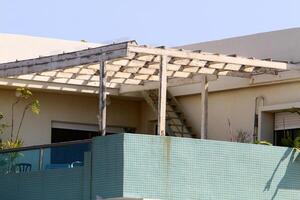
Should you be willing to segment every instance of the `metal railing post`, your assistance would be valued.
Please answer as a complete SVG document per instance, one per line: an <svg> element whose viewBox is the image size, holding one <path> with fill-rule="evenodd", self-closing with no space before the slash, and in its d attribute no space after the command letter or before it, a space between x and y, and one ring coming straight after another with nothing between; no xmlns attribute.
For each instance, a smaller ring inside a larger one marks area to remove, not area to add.
<svg viewBox="0 0 300 200"><path fill-rule="evenodd" d="M42 148L40 148L39 157L39 170L40 172L43 168L43 163L44 153L44 149Z"/></svg>

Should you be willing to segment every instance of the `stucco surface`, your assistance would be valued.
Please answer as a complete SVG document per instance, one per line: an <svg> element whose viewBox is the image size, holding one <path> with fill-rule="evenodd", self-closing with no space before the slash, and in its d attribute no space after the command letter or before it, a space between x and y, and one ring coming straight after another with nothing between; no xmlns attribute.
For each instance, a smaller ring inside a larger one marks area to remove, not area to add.
<svg viewBox="0 0 300 200"><path fill-rule="evenodd" d="M29 112L26 114L25 119L21 128L20 135L24 141L24 145L26 146L51 143L51 122L55 121L90 124L97 125L98 105L98 100L97 96L66 94L59 94L43 92L33 91L36 98L40 101L41 107L41 111L39 115L34 115ZM108 126L118 126L135 128L138 132L140 128L140 101L130 100L111 97L107 110L107 122ZM11 105L15 100L15 90L8 90L0 89L0 112L3 112L6 117L4 121L11 125L10 118L11 120ZM18 125L24 105L21 104L16 107L15 114L15 124ZM10 128L8 128L6 133L10 133Z"/></svg>
<svg viewBox="0 0 300 200"><path fill-rule="evenodd" d="M229 140L230 136L229 133L228 118L230 121L233 132L236 132L241 129L250 133L253 133L254 124L255 98L259 96L263 96L265 100L264 101L264 106L272 105L290 103L300 102L300 91L299 93L300 84L298 81L293 83L289 83L249 88L215 92L209 93L208 102L208 139L225 140ZM190 95L178 97L179 101L183 107L188 123L192 126L192 130L200 136L201 116L201 109L200 105L201 99L201 94L197 95Z"/></svg>

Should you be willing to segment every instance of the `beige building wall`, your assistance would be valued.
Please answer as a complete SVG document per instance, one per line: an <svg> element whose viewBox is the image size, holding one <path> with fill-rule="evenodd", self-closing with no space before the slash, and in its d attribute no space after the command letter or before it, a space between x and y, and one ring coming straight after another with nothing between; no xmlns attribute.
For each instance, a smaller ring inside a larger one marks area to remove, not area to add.
<svg viewBox="0 0 300 200"><path fill-rule="evenodd" d="M4 34L0 33L0 63L11 62L17 60L36 58L40 56L45 56L63 53L64 52L70 52L84 49L101 46L101 44L97 44L77 41L71 41L56 39L47 38L41 37L37 37L21 35L9 34Z"/></svg>
<svg viewBox="0 0 300 200"><path fill-rule="evenodd" d="M255 98L262 95L265 99L264 105L267 106L300 102L300 82L289 83L223 91L209 93L209 104L208 139L223 140L230 140L228 121L229 118L233 132L241 129L252 133L254 124ZM97 114L98 110L97 105L97 97L89 95L60 94L44 92L34 92L35 96L40 100L41 106L41 111L40 115L34 115L30 113L26 116L21 131L21 136L24 140L24 146L51 143L51 121L72 122L72 123L97 124ZM129 99L116 97L112 97L108 106L108 126L119 126L136 128L138 133L154 133L156 116L150 107L145 101L141 100ZM177 98L182 106L189 125L191 125L193 132L200 136L201 114L200 101L201 103L201 94L196 95L178 96ZM0 89L0 111L4 113L6 117L6 122L10 123L11 116L10 105L15 99L14 90ZM16 114L16 123L17 125L21 114ZM18 106L16 113L20 113L20 108L23 106Z"/></svg>
<svg viewBox="0 0 300 200"><path fill-rule="evenodd" d="M300 37L300 28L292 28L283 30L260 33L244 36L237 37L218 40L199 43L193 44L189 44L179 47L181 48L193 50L201 50L214 53L219 53L231 55L236 53L238 56L253 57L263 59L270 58L279 60L283 60L296 62L300 62Z"/></svg>
<svg viewBox="0 0 300 200"><path fill-rule="evenodd" d="M294 83L277 84L273 85L256 87L239 89L216 92L209 93L208 102L209 102L208 115L208 139L225 140L230 140L228 120L229 118L233 132L241 129L253 133L254 124L255 102L255 98L259 96L263 96L265 100L263 105L266 106L294 103L300 102L300 82L292 82ZM201 103L201 94L197 95L193 95L177 97L182 106L183 106L188 123L192 126L193 132L200 136L201 114L200 101Z"/></svg>
<svg viewBox="0 0 300 200"><path fill-rule="evenodd" d="M32 113L28 113L24 121L21 131L21 137L24 141L25 146L51 143L51 122L55 121L92 124L97 125L98 100L96 96L65 94L61 94L42 92L34 92L34 94L41 104L41 113L38 115L33 115ZM125 98L111 97L107 112L107 122L108 126L116 126L136 128L138 133L140 130L140 112L141 102L138 100L129 100ZM0 89L0 112L3 112L6 116L5 121L10 125L11 113L11 105L15 100L15 91L13 90ZM22 105L19 105L15 113L15 125L19 122ZM11 130L7 129L7 133Z"/></svg>
<svg viewBox="0 0 300 200"><path fill-rule="evenodd" d="M141 108L140 125L140 131L139 133L153 134L156 132L155 127L157 123L157 117L153 110L152 109L147 103L148 102L144 101L145 100L141 101Z"/></svg>

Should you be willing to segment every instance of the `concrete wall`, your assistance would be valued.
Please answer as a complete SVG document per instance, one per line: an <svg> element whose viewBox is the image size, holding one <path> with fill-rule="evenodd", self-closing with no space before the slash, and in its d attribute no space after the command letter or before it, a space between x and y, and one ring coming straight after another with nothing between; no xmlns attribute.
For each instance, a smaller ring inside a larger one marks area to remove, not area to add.
<svg viewBox="0 0 300 200"><path fill-rule="evenodd" d="M50 55L59 54L63 52L68 52L85 49L89 47L97 47L102 45L98 44L76 41L72 41L57 39L46 38L12 34L6 34L0 33L0 46L2 47L0 50L0 63L15 61L16 59L20 60L34 58L41 56L45 56Z"/></svg>
<svg viewBox="0 0 300 200"><path fill-rule="evenodd" d="M300 103L300 94L298 91L300 87L300 82L292 82L290 83L285 83L261 86L219 91L211 92L209 93L208 102L208 138L216 140L230 140L228 120L230 120L232 132L237 133L238 130L243 130L252 135L254 128L255 98L260 96L264 96L264 106L278 105L292 103ZM189 95L175 96L183 108L184 114L187 119L187 123L192 127L192 131L200 137L201 123L201 93ZM142 112L144 117L142 119L143 127L149 126L149 121L157 119L150 107L147 110L147 105L144 105ZM273 122L268 119L261 122L260 125L264 126L261 130L268 130L273 126ZM273 135L272 131L266 131L269 133L263 135L262 139L272 142ZM147 131L150 131L150 127L148 127Z"/></svg>
<svg viewBox="0 0 300 200"><path fill-rule="evenodd" d="M44 171L32 172L25 174L13 174L1 176L0 187L0 200L17 200L15 199L31 200L87 200L84 198L83 183L84 177L83 168L78 168L74 169L60 169Z"/></svg>
<svg viewBox="0 0 300 200"><path fill-rule="evenodd" d="M0 200L7 200L23 199L28 200L42 199L49 200L93 200L104 198L137 198L171 200L180 200L184 199L197 200L221 199L226 200L263 200L267 199L274 200L280 200L284 199L295 200L300 198L300 166L299 153L290 148L276 147L260 145L172 137L165 137L131 134L118 134L109 136L93 138L92 154L86 154L84 167L72 169L59 169L16 174L9 174L0 176Z"/></svg>
<svg viewBox="0 0 300 200"><path fill-rule="evenodd" d="M267 32L237 37L222 39L218 40L199 43L192 44L188 44L180 47L181 48L195 50L201 50L215 53L232 54L236 54L247 57L251 56L263 59L267 58L271 58L279 60L286 60L295 62L300 61L300 37L299 39L300 32L300 28L290 28L292 29L287 29L276 31Z"/></svg>
<svg viewBox="0 0 300 200"><path fill-rule="evenodd" d="M96 124L97 126L98 98L95 96L65 94L59 94L33 91L34 95L40 101L41 107L41 111L39 115L33 115L32 113L28 113L25 118L20 134L21 137L24 141L24 145L26 146L51 143L51 121L57 121L77 123ZM131 127L136 128L138 132L140 129L140 106L141 102L136 100L129 100L125 98L116 98L112 97L108 106L107 121L108 126L116 126ZM10 125L11 113L11 105L15 100L15 90L8 90L0 89L0 112L3 112L6 116L5 121ZM21 114L22 105L17 107L15 118L15 124L18 124ZM8 127L6 136L8 136L10 132L10 128Z"/></svg>
<svg viewBox="0 0 300 200"><path fill-rule="evenodd" d="M124 169L124 134L117 134L106 137L97 137L93 139L92 150L92 178L91 182L92 184L92 188L91 192L92 200L99 200L95 197L105 198L116 197L123 197L123 193Z"/></svg>
<svg viewBox="0 0 300 200"><path fill-rule="evenodd" d="M155 125L157 122L157 116L152 109L147 103L146 101L142 101L141 104L141 108L140 125L140 133L154 134L155 132Z"/></svg>
<svg viewBox="0 0 300 200"><path fill-rule="evenodd" d="M258 145L194 139L143 135L123 134L94 139L93 160L95 173L93 173L93 196L97 195L104 198L122 197L133 198L143 198L168 200L199 199L246 200L250 199L263 200L300 199L300 186L299 182L300 174L300 166L299 153L287 148Z"/></svg>
<svg viewBox="0 0 300 200"><path fill-rule="evenodd" d="M208 124L208 139L225 140L229 140L230 137L229 132L228 119L230 120L232 129L235 132L240 129L253 133L255 105L255 98L262 95L265 99L264 104L265 106L289 103L300 102L300 94L298 91L300 87L300 82L295 82L293 83L277 84L268 86L264 86L224 91L209 93ZM201 99L201 95L189 95L185 96L177 97L179 101L182 105L188 122L192 126L192 130L199 135L200 131L201 110L200 105Z"/></svg>

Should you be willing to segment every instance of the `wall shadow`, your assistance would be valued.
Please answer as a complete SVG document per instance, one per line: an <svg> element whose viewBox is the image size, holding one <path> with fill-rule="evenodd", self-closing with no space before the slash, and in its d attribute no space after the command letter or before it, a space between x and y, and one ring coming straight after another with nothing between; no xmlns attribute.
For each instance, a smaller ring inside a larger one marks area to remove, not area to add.
<svg viewBox="0 0 300 200"><path fill-rule="evenodd" d="M298 153L296 153L296 149L288 148L284 153L282 157L279 161L274 170L271 177L270 178L267 182L265 186L264 191L269 191L274 178L279 168L286 159L289 159L287 164L285 173L278 184L275 191L271 198L271 200L275 199L280 189L296 190L300 190L300 158Z"/></svg>

